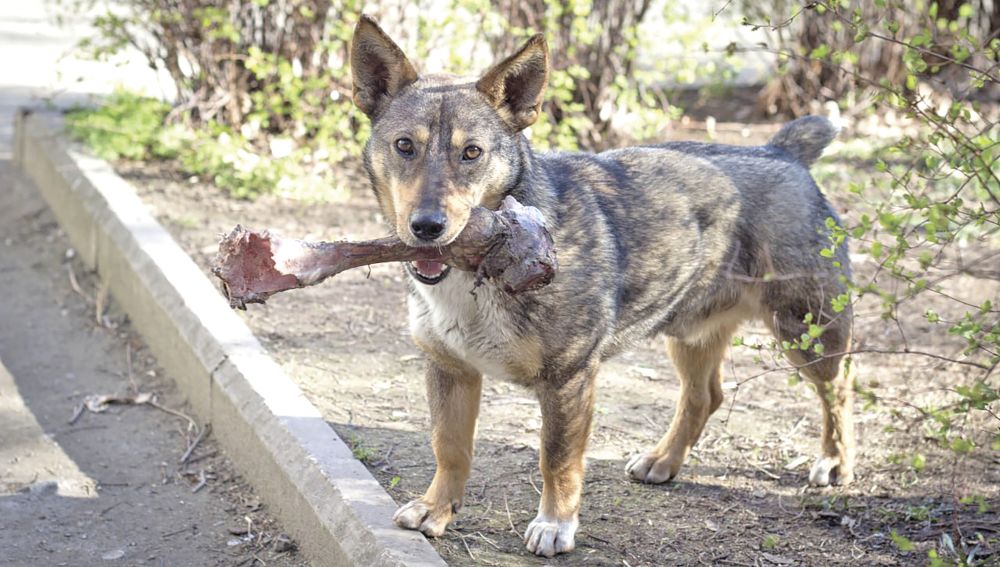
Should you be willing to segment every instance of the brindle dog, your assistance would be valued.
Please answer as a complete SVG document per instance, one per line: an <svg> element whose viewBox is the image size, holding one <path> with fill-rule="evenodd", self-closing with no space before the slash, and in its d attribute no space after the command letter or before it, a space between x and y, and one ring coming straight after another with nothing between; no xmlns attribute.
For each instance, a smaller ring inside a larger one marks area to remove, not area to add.
<svg viewBox="0 0 1000 567"><path fill-rule="evenodd" d="M626 472L640 482L661 483L674 478L710 416L723 402L719 366L734 331L743 320L761 318L780 341L795 341L807 330L806 319L823 327L824 356L813 350L792 350L786 354L819 389L823 421L821 451L808 477L811 484L847 483L853 478L854 450L850 383L843 364L850 343L851 311L832 312L829 301L843 292L850 273L846 245L838 246L831 261L818 253L830 245L828 219L838 220L807 169L837 133L828 120L811 116L789 123L763 147L742 147L697 143L667 143L595 153L534 153L522 131L538 119L549 71L547 44L540 34L476 80L442 75L420 76L397 45L369 18L363 16L355 31L351 56L355 104L372 119L363 161L384 216L397 236L412 246L442 246L462 232L473 206L497 207L506 194L542 210L558 249L560 271L548 288L513 296L488 283L472 293L475 275L432 262L408 263L410 325L413 338L428 357L426 380L437 469L427 493L400 508L394 518L397 525L439 537L460 507L471 466L483 375L515 382L536 392L543 417L539 462L544 483L537 516L524 532L528 550L548 557L573 549L584 477L584 456L593 413L595 376L602 361L652 335L663 336L681 382L680 400L668 432L654 447L628 461Z"/></svg>

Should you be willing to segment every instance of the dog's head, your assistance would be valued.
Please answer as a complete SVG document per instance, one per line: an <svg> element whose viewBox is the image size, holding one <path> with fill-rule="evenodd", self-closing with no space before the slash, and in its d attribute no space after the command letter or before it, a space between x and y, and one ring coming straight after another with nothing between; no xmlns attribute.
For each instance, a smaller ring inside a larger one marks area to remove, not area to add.
<svg viewBox="0 0 1000 567"><path fill-rule="evenodd" d="M402 51L371 18L363 15L354 32L351 54L354 103L371 119L372 131L364 152L365 166L384 215L400 239L412 246L442 246L451 242L465 227L472 208L481 205L495 209L521 173L521 131L537 120L548 75L548 55L544 37L536 34L518 51L475 80L446 76L420 77Z"/></svg>

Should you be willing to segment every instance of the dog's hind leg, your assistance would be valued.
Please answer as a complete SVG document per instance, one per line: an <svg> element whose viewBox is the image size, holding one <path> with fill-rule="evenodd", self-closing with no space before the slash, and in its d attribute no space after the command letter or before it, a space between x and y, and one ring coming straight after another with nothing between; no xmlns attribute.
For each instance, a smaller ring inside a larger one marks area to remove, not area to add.
<svg viewBox="0 0 1000 567"><path fill-rule="evenodd" d="M537 387L543 419L540 467L543 479L543 486L538 513L525 532L525 542L529 552L548 557L574 549L584 474L584 455L590 431L594 405L597 364L578 370L569 378L540 380Z"/></svg>
<svg viewBox="0 0 1000 567"><path fill-rule="evenodd" d="M626 466L626 470L633 479L648 483L663 483L675 477L692 447L699 438L708 419L718 408L723 400L720 365L734 328L726 326L703 340L693 343L674 338L667 338L668 351L681 381L680 399L668 432L651 451L634 456Z"/></svg>
<svg viewBox="0 0 1000 567"><path fill-rule="evenodd" d="M814 349L801 350L796 348L786 351L786 356L815 386L821 402L822 418L821 453L809 473L809 484L816 486L850 483L854 477L855 447L852 407L853 389L850 367L850 357L844 355L851 347L851 309L849 307L840 313L828 315L814 314L813 321L824 329L819 339L823 346L823 355L816 354ZM797 341L808 331L808 325L802 322L808 310L787 308L774 311L771 319L767 323L775 337L782 341Z"/></svg>
<svg viewBox="0 0 1000 567"><path fill-rule="evenodd" d="M479 411L482 379L479 373L460 363L441 365L431 361L426 375L427 391L432 423L432 445L435 455L437 468L430 486L422 497L412 501L398 509L393 518L394 522L401 527L418 530L429 536L437 537L442 535L462 504L466 482L470 473L473 452L476 423Z"/></svg>

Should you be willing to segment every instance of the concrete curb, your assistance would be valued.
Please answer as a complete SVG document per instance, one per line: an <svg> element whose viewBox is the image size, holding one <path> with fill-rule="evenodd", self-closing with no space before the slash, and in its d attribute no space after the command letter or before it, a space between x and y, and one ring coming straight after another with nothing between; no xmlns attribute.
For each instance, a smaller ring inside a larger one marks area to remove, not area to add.
<svg viewBox="0 0 1000 567"><path fill-rule="evenodd" d="M88 156L64 137L62 116L52 113L33 114L22 110L16 120L15 163L35 182L84 262L99 273L162 364L186 394L200 417L207 418L229 455L300 544L306 555L319 565L396 566L442 566L446 565L421 534L396 528L391 521L395 503L265 350L204 274L153 217L126 181L117 175L107 162Z"/></svg>

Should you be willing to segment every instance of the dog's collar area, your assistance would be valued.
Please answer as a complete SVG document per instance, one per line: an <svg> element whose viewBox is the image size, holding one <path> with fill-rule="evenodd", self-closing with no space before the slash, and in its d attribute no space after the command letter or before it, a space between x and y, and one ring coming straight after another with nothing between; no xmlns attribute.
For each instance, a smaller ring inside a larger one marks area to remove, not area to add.
<svg viewBox="0 0 1000 567"><path fill-rule="evenodd" d="M405 263L406 270L415 280L426 285L436 285L445 279L451 271L451 267L439 262L409 262Z"/></svg>

